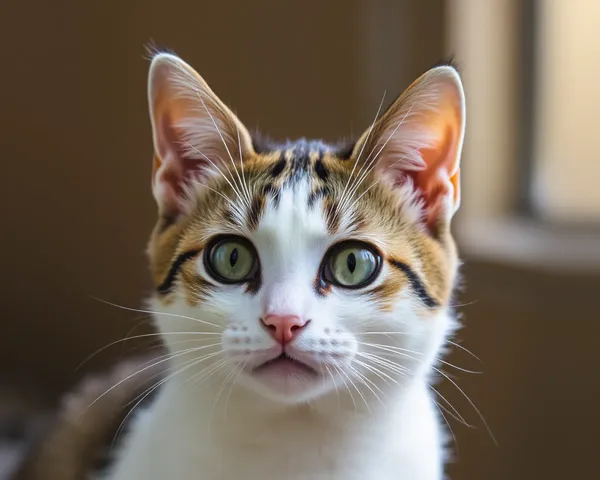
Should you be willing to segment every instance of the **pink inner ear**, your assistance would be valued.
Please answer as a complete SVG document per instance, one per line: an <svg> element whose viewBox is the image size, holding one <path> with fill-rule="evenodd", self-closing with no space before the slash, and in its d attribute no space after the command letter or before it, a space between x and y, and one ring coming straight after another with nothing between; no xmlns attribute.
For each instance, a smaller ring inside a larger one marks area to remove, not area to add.
<svg viewBox="0 0 600 480"><path fill-rule="evenodd" d="M206 167L206 161L202 159L191 158L186 149L180 142L180 137L175 131L168 119L162 118L157 129L157 142L159 151L154 158L153 181L155 192L160 198L165 213L174 214L181 213L185 194L185 187L191 183L195 178L201 178L201 170Z"/></svg>
<svg viewBox="0 0 600 480"><path fill-rule="evenodd" d="M421 155L425 162L426 166L423 170L411 171L406 173L412 178L418 194L423 201L426 208L426 224L432 230L443 215L443 210L448 205L443 201L452 188L452 203L456 203L458 199L458 189L457 144L455 140L457 133L451 125L447 125L441 140L434 147L420 150Z"/></svg>

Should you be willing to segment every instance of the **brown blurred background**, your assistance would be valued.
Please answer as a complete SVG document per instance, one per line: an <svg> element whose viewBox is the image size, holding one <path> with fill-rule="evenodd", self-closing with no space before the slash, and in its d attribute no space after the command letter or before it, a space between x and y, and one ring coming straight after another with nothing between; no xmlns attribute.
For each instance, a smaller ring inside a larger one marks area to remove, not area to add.
<svg viewBox="0 0 600 480"><path fill-rule="evenodd" d="M595 456L600 430L598 361L600 324L596 295L600 293L600 137L597 132L600 4L592 0L527 0L319 1L313 0L233 2L170 0L81 2L76 0L21 2L5 0L0 6L0 151L2 155L0 206L3 321L0 339L0 392L23 392L36 404L47 408L85 372L100 369L135 351L132 344L113 347L76 369L89 354L116 339L150 330L148 318L100 303L93 297L135 308L150 290L144 248L156 214L149 186L151 142L146 102L147 63L144 46L150 41L173 50L194 66L246 124L281 138L305 136L333 140L362 132L370 122L385 89L388 102L422 72L452 52L462 69L468 101L467 141L463 158L463 208L455 226L465 261L465 288L456 299L465 325L457 340L481 359L483 365L455 347L450 362L484 372L481 376L446 369L482 412L500 445L496 446L470 404L449 381L439 389L475 428L468 428L449 417L459 451L449 475L458 480L600 478L600 466Z"/></svg>

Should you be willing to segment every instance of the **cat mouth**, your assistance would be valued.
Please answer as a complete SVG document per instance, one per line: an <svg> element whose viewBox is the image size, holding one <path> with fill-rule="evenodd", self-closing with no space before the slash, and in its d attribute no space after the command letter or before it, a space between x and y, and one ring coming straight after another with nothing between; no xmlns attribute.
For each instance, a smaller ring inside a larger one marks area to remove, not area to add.
<svg viewBox="0 0 600 480"><path fill-rule="evenodd" d="M253 369L253 373L270 373L293 374L304 374L317 375L318 373L315 369L304 363L296 359L295 359L283 352L278 356L263 363Z"/></svg>

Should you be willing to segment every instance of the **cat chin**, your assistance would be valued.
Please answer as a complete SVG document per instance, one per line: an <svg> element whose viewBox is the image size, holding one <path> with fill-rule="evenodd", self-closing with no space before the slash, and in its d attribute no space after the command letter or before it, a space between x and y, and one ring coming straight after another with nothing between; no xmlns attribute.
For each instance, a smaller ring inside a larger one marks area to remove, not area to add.
<svg viewBox="0 0 600 480"><path fill-rule="evenodd" d="M289 405L293 405L306 402L322 396L334 389L335 385L331 379L315 371L311 371L303 367L275 365L261 371L245 371L240 377L240 381L248 388L272 401Z"/></svg>

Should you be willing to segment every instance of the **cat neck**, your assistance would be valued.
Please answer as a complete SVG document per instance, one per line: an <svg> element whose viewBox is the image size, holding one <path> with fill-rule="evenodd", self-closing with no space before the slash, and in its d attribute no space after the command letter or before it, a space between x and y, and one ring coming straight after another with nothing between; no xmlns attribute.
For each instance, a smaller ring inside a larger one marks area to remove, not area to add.
<svg viewBox="0 0 600 480"><path fill-rule="evenodd" d="M134 429L129 448L122 453L123 462L114 480L137 478L166 478L167 471L175 478L196 478L197 472L202 471L206 478L342 478L350 480L406 478L437 479L441 468L440 439L437 418L424 378L411 378L403 386L394 385L380 394L381 402L364 391L351 393L341 389L309 403L289 405L271 401L241 385L223 388L223 381L218 381L198 387L174 378L166 383L146 415L138 415L140 428ZM174 470L167 470L165 465L171 466Z"/></svg>
<svg viewBox="0 0 600 480"><path fill-rule="evenodd" d="M205 428L211 431L229 431L233 424L238 435L241 425L250 432L259 429L270 428L281 431L303 429L334 430L345 429L352 430L362 424L372 425L379 419L388 424L395 415L402 415L407 403L416 397L426 396L427 385L424 378L415 377L393 385L388 384L374 385L369 389L363 385L355 387L350 384L324 396L305 403L287 404L272 400L242 385L233 385L218 381L201 386L195 386L182 380L173 379L165 384L162 394L171 414L177 404L177 411L192 414L183 421L197 421L199 428Z"/></svg>

